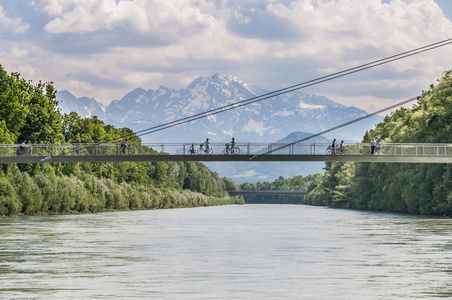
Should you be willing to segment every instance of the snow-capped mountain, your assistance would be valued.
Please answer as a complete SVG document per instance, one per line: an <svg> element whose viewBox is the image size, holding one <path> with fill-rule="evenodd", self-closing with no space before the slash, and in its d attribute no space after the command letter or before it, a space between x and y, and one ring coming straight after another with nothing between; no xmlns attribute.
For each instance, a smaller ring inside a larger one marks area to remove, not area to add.
<svg viewBox="0 0 452 300"><path fill-rule="evenodd" d="M105 113L106 107L92 98L85 97L77 98L68 91L62 91L57 93L57 98L59 102L58 106L63 113L68 113L72 111L77 112L81 116L86 117L97 116L101 119L105 119Z"/></svg>
<svg viewBox="0 0 452 300"><path fill-rule="evenodd" d="M116 100L106 107L89 98L77 98L66 91L58 92L57 97L63 112L74 110L84 118L96 115L107 123L122 127L126 126L137 131L168 123L225 106L232 109L174 127L142 136L143 141L172 142L184 142L203 141L207 136L213 141L227 141L233 136L240 142L275 141L296 131L302 131L316 133L368 114L364 111L353 107L347 107L317 94L309 94L298 91L283 94L240 107L235 108L240 101L254 98L269 93L268 91L241 81L234 77L216 74L210 77L202 77L195 80L185 89L175 90L162 86L155 90L146 90L138 88L127 94L120 100ZM360 141L366 130L374 127L382 118L372 117L329 135L337 138Z"/></svg>

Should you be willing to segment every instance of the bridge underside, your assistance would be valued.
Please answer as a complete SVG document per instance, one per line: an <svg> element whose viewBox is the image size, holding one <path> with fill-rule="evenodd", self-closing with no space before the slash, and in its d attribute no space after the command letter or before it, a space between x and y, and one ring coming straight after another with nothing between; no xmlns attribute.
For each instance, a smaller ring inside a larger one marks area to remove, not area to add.
<svg viewBox="0 0 452 300"><path fill-rule="evenodd" d="M236 161L237 162L332 162L342 162L351 161L358 162L413 163L452 163L452 156L401 156L379 155L265 155L259 156L237 155L94 155L90 156L29 156L7 157L0 157L0 163L63 163L86 162L123 162L127 161L136 162L178 161L222 162Z"/></svg>

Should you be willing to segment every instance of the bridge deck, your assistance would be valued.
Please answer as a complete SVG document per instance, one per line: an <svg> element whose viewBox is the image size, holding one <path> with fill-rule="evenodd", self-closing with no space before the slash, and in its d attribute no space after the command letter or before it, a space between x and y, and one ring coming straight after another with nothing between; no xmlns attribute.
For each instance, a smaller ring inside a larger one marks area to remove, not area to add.
<svg viewBox="0 0 452 300"><path fill-rule="evenodd" d="M370 156L370 145L359 143L346 145L347 155L326 155L326 150L330 144L314 143L295 144L281 143L254 143L238 144L241 149L240 155L224 155L223 151L225 147L224 143L211 144L214 150L212 155L187 155L190 143L175 143L169 144L158 143L154 144L139 144L131 145L130 153L118 155L120 148L118 144L59 144L51 145L45 144L28 145L23 153L19 145L0 145L0 163L11 163L90 162L115 162L132 161L136 162L171 161L177 161L224 162L228 161L247 162L337 162L344 162L348 161L361 162L412 163L452 163L452 144L384 144L378 154Z"/></svg>
<svg viewBox="0 0 452 300"><path fill-rule="evenodd" d="M402 163L452 163L452 156L400 156L378 155L346 155L342 156L336 155L264 155L255 157L247 155L237 155L233 156L217 155L199 155L194 156L182 155L97 155L75 156L50 156L30 156L8 157L0 157L0 163L61 163L65 162L69 163L80 162L123 162L127 161L136 162L178 161L220 162L314 162L344 162L351 161L355 162Z"/></svg>

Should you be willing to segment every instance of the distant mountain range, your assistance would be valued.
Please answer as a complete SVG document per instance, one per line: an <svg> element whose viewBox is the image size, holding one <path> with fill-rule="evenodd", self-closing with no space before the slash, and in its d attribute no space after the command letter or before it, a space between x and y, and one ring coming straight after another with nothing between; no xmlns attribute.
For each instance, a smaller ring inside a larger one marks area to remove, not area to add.
<svg viewBox="0 0 452 300"><path fill-rule="evenodd" d="M319 95L294 91L220 113L175 127L140 136L144 142L175 142L200 143L208 136L212 142L228 142L234 136L239 143L250 142L294 142L311 135L366 115L366 112L357 108L345 106ZM83 117L97 116L106 123L121 127L128 127L136 132L173 121L188 117L265 94L269 91L243 82L234 77L217 74L210 77L202 77L195 80L184 89L176 90L161 86L157 91L138 88L125 95L121 100L114 100L107 107L92 98L84 97L78 98L67 91L58 92L59 107L64 114L74 111ZM230 177L238 182L272 181L281 176L287 178L296 175L305 175L322 172L323 163L317 162L289 163L255 162L235 163L204 163L212 170L218 172L220 176ZM347 141L361 141L366 130L373 128L383 118L374 116L365 120L332 132L325 136L320 136L306 142L329 142L334 138Z"/></svg>
<svg viewBox="0 0 452 300"><path fill-rule="evenodd" d="M141 136L144 142L197 142L209 137L213 142L228 141L233 135L239 142L274 142L294 132L300 131L316 133L368 114L359 108L345 106L319 95L294 91L241 107L233 109L172 128ZM202 77L195 80L185 89L175 90L162 86L157 90L146 90L138 88L125 95L121 100L114 100L107 107L92 98L84 97L78 98L67 91L57 92L59 106L64 114L74 111L83 117L97 116L106 123L121 127L127 127L138 131L214 109L265 94L269 91L243 82L234 77L217 74L210 77ZM360 141L366 130L372 128L382 119L378 116L374 116L358 123L336 131L326 137Z"/></svg>

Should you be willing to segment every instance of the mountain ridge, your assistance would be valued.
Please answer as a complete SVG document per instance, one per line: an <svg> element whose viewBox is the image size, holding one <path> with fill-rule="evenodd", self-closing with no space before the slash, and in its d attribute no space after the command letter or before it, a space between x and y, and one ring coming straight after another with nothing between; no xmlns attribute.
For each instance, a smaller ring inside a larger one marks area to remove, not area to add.
<svg viewBox="0 0 452 300"><path fill-rule="evenodd" d="M294 142L322 131L366 115L366 112L357 108L345 106L321 95L295 91L217 114L178 126L155 132L148 135L141 135L143 142L180 142L199 143L209 137L212 142L229 141L233 135L238 142ZM164 124L229 105L233 107L239 105L240 101L255 98L270 92L228 75L215 74L210 77L200 77L194 80L184 89L177 90L161 86L156 90L146 90L139 87L127 93L119 100L114 100L107 106L103 106L92 98L85 97L77 98L67 91L57 92L57 98L62 106L63 113L67 113L72 109L83 117L90 117L98 112L98 118L109 124L121 127L128 127L136 132ZM239 183L275 180L281 176L287 178L296 175L306 175L323 172L323 162L263 163L248 162L238 163L209 163L204 164L222 176L232 178ZM382 118L374 116L366 120L330 133L325 136L318 136L306 142L329 143L333 138L349 141L361 141L366 130L373 128Z"/></svg>
<svg viewBox="0 0 452 300"><path fill-rule="evenodd" d="M287 93L223 112L175 127L153 133L152 136L143 136L143 141L173 142L178 141L187 142L203 140L208 136L214 141L229 140L232 135L241 141L275 141L296 131L319 132L367 114L366 112L354 107L348 107L320 95L298 91ZM226 106L239 106L240 101L257 97L270 92L266 90L244 82L232 76L217 73L209 77L200 77L195 79L184 89L174 90L161 85L157 90L137 88L126 94L119 100L112 101L108 106L104 106L92 98L85 97L77 98L67 91L58 92L57 97L63 114L73 110L83 117L90 117L96 114L104 122L123 127L125 126L137 131L149 128ZM382 119L375 116L361 122L359 126L349 126L346 130L336 131L348 140L361 140L366 130L371 128Z"/></svg>

